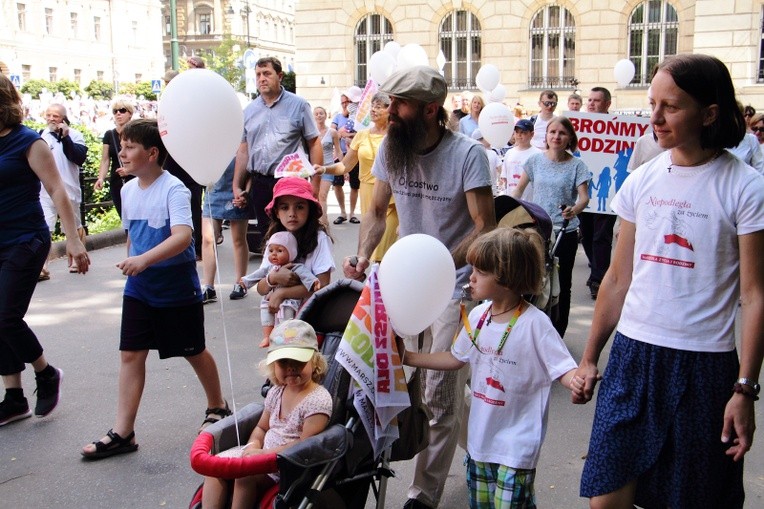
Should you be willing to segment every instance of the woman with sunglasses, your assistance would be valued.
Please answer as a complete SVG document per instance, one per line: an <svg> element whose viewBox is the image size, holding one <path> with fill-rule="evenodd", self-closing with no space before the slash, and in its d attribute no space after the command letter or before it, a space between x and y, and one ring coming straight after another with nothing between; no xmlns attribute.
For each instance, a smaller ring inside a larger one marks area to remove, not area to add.
<svg viewBox="0 0 764 509"><path fill-rule="evenodd" d="M753 116L749 124L752 132L757 139L761 153L764 154L764 114L759 113Z"/></svg>
<svg viewBox="0 0 764 509"><path fill-rule="evenodd" d="M116 127L106 132L103 137L103 148L98 177L94 185L95 190L102 190L109 171L109 188L112 200L118 213L121 218L121 189L124 183L134 177L125 174L118 156L121 149L120 136L122 129L132 118L134 111L134 106L121 97L112 102L111 107Z"/></svg>

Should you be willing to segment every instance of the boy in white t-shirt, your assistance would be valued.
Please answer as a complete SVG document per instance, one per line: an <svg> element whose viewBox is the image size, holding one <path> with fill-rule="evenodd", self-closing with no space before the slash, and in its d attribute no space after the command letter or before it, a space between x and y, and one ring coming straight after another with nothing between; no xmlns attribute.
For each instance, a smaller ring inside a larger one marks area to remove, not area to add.
<svg viewBox="0 0 764 509"><path fill-rule="evenodd" d="M510 195L517 185L524 170L524 164L530 157L536 154L542 153L542 150L531 145L531 141L534 136L534 125L530 120L522 119L515 124L514 131L515 144L505 155L502 165L501 174L499 181L499 190L501 194ZM533 197L532 185L530 183L523 193L522 199L528 201L532 201Z"/></svg>
<svg viewBox="0 0 764 509"><path fill-rule="evenodd" d="M471 402L468 427L467 481L471 508L535 507L534 479L541 446L545 436L551 386L557 379L567 388L582 387L583 378L574 379L576 364L547 315L524 300L523 295L538 293L543 277L544 256L541 237L535 231L510 228L498 228L478 238L469 248L466 259L473 267L469 285L472 299L487 301L472 310L450 351L429 353L406 352L403 340L399 340L398 347L404 365L437 370L456 370L469 363L471 370Z"/></svg>

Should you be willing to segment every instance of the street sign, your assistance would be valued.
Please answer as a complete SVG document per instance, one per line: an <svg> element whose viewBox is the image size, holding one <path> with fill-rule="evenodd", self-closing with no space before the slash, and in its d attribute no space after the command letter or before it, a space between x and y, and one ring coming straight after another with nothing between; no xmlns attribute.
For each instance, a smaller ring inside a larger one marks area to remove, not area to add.
<svg viewBox="0 0 764 509"><path fill-rule="evenodd" d="M10 80L12 83L16 88L20 88L21 86L21 76L17 74L11 74L10 76Z"/></svg>
<svg viewBox="0 0 764 509"><path fill-rule="evenodd" d="M256 67L257 57L254 50L250 49L246 49L243 56L243 61L245 69L253 69Z"/></svg>
<svg viewBox="0 0 764 509"><path fill-rule="evenodd" d="M157 80L151 80L152 92L156 94L161 92L161 80L155 79Z"/></svg>

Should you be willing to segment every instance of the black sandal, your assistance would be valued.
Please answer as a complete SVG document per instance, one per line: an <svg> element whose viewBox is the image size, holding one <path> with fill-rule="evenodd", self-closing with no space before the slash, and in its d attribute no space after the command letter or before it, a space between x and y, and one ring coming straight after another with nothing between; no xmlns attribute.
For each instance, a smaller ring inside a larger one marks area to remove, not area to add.
<svg viewBox="0 0 764 509"><path fill-rule="evenodd" d="M339 216L332 222L336 225L342 224L343 223L348 220L345 217L341 216Z"/></svg>
<svg viewBox="0 0 764 509"><path fill-rule="evenodd" d="M110 440L109 444L101 441L92 442L97 449L93 452L88 452L82 451L81 453L84 458L90 460L97 460L121 454L135 452L138 448L138 443L131 443L135 436L134 431L124 438L111 429L107 432L107 436Z"/></svg>
<svg viewBox="0 0 764 509"><path fill-rule="evenodd" d="M207 427L212 424L216 423L228 416L233 415L226 401L224 408L207 408L205 412L205 418L203 422L198 431L200 433Z"/></svg>

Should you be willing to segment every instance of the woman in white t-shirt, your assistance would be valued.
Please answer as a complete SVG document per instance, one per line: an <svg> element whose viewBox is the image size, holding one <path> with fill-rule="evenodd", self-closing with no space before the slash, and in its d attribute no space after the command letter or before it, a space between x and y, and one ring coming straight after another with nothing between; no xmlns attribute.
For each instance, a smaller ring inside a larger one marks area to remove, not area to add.
<svg viewBox="0 0 764 509"><path fill-rule="evenodd" d="M584 386L574 390L574 402L588 402L599 379L598 359L613 330L617 329L598 396L589 450L581 481L581 496L591 497L591 507L743 507L742 459L751 446L754 429L754 408L764 347L761 332L764 327L764 214L764 178L723 149L736 146L745 134L745 120L735 101L734 88L726 66L716 58L703 55L681 55L667 58L655 71L650 89L651 121L659 145L666 151L633 172L616 195L612 206L621 218L621 227L613 261L600 287L589 338L575 380L585 379ZM735 345L734 323L740 301L742 336L739 361Z"/></svg>

